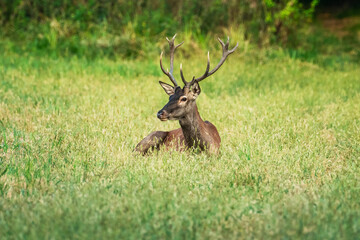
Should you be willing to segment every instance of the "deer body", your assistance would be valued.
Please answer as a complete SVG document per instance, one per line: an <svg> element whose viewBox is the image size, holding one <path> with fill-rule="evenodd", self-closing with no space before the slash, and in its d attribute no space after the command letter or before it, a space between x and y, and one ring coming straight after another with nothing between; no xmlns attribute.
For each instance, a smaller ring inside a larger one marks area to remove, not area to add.
<svg viewBox="0 0 360 240"><path fill-rule="evenodd" d="M221 139L218 132L216 128L213 124L208 121L203 121L200 116L196 106L193 113L184 118L179 120L181 128L176 129L171 131L156 131L151 133L138 144L135 151L141 152L145 154L149 151L157 150L163 147L167 150L174 149L178 151L182 151L186 150L190 148L198 148L202 151L206 150L210 153L218 153L220 145Z"/></svg>
<svg viewBox="0 0 360 240"><path fill-rule="evenodd" d="M234 52L238 45L235 46L232 50L228 50L229 40L225 44L219 39L223 49L223 54L219 63L214 69L209 72L210 68L210 64L209 53L206 71L201 77L197 78L193 77L192 82L187 82L184 77L181 64L180 67L180 74L185 85L182 89L178 84L173 76L173 68L174 52L182 43L175 46L174 42L176 34L171 40L167 39L170 47L170 71L165 71L162 65L162 53L160 57L160 65L163 72L173 82L174 86L165 83L160 81L160 84L169 96L169 102L157 113L157 117L162 121L173 120L178 120L180 124L181 128L173 130L168 132L164 131L157 131L153 132L146 137L136 146L135 151L145 154L152 150L159 149L163 147L167 150L174 149L179 151L183 151L189 149L198 149L212 153L218 153L221 140L218 132L215 126L211 123L207 121L203 121L198 111L196 100L201 91L199 84L200 81L211 75L218 70L225 61L228 55Z"/></svg>

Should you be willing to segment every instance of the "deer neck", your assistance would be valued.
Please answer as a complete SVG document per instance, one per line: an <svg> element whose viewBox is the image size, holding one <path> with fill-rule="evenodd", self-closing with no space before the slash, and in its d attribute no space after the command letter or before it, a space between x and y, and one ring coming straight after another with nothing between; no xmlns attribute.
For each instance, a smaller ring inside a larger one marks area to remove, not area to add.
<svg viewBox="0 0 360 240"><path fill-rule="evenodd" d="M193 102L194 105L189 113L179 120L180 125L182 129L185 140L186 145L189 147L199 147L203 149L205 145L205 141L203 135L203 131L205 123L204 122L201 118L197 107L196 102Z"/></svg>

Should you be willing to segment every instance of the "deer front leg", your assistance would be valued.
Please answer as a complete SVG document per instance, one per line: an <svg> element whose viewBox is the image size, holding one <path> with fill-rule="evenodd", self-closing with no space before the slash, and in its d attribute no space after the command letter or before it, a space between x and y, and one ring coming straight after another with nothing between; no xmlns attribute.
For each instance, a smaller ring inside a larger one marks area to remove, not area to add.
<svg viewBox="0 0 360 240"><path fill-rule="evenodd" d="M136 151L144 155L150 150L152 151L155 149L157 149L158 150L163 143L169 132L160 131L156 131L151 133L140 142L137 145L135 149L135 151Z"/></svg>

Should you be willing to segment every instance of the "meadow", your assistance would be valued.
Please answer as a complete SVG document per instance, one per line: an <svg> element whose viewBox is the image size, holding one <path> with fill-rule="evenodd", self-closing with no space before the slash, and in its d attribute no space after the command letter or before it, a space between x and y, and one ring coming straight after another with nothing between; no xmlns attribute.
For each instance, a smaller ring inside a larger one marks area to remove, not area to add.
<svg viewBox="0 0 360 240"><path fill-rule="evenodd" d="M218 156L203 154L168 152L159 151L145 157L133 153L133 149L140 140L154 130L169 130L179 127L178 122L160 122L155 115L169 99L157 81L168 81L159 68L158 56L136 59L122 59L67 57L55 57L5 50L0 57L0 235L2 239L101 239L112 238L135 239L357 239L360 235L360 71L358 63L341 61L335 56L329 58L332 63L326 65L300 59L282 49L251 51L242 42L239 49L215 75L201 82L202 91L197 102L202 119L211 121L218 129L222 139L221 152ZM195 57L188 58L181 56L176 59L176 75L179 80L178 70L179 62L183 63L186 78L202 74L205 68L206 54L202 52ZM211 51L212 65L217 63L220 52Z"/></svg>

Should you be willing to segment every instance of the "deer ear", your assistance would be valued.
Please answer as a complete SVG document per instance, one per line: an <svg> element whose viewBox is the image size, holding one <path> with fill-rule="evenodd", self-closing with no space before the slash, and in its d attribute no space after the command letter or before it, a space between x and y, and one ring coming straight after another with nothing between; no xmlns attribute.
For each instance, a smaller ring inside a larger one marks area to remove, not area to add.
<svg viewBox="0 0 360 240"><path fill-rule="evenodd" d="M175 92L175 88L172 86L166 83L159 81L160 84L166 93L170 96L174 94Z"/></svg>
<svg viewBox="0 0 360 240"><path fill-rule="evenodd" d="M201 92L201 89L198 82L196 80L192 85L191 90L193 94L193 99L196 99Z"/></svg>

